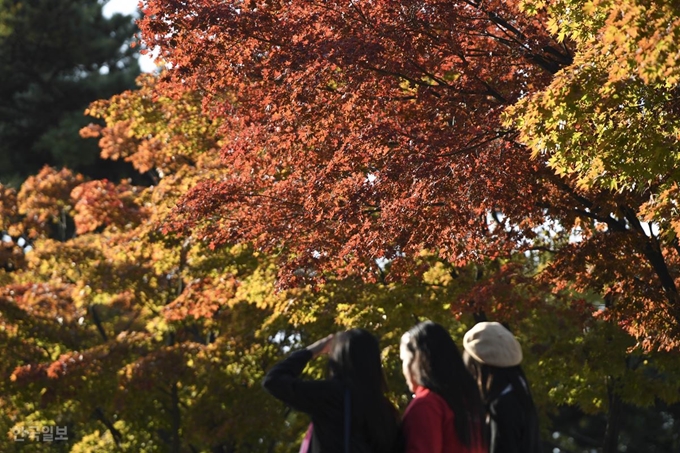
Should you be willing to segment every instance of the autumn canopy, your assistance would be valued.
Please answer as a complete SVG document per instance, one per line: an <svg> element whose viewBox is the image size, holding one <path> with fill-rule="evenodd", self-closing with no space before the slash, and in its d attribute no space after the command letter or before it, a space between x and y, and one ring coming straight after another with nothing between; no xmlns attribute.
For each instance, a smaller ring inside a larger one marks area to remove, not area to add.
<svg viewBox="0 0 680 453"><path fill-rule="evenodd" d="M546 446L572 448L583 439L558 442L559 422L567 407L589 414L605 413L607 427L590 447L617 452L623 407L677 407L680 376L680 212L679 107L680 12L674 2L633 0L415 1L300 1L145 0L139 38L149 49L158 46L163 72L138 78L139 88L93 103L86 113L94 120L80 135L98 139L102 158L130 163L150 184L86 178L67 169L45 168L17 189L0 185L0 337L7 356L1 363L0 405L7 407L0 424L9 434L24 426L50 423L74 428L69 451L263 451L294 451L307 420L285 412L258 389L263 372L286 351L333 330L363 325L380 335L395 403L405 404L395 343L417 316L445 323L457 340L478 319L507 322L525 346L525 367L543 415Z"/></svg>

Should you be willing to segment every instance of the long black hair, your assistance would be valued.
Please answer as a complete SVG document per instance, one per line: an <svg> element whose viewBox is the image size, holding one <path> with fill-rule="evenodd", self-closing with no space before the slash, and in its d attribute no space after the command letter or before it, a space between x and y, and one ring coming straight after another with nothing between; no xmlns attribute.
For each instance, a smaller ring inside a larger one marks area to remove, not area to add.
<svg viewBox="0 0 680 453"><path fill-rule="evenodd" d="M465 351L463 357L466 367L477 383L481 396L483 404L487 407L494 401L499 398L504 391L511 385L524 411L536 413L535 406L531 394L528 381L520 365L509 367L500 367L492 366L482 363Z"/></svg>
<svg viewBox="0 0 680 453"><path fill-rule="evenodd" d="M468 369L477 382L485 408L489 429L493 419L491 407L509 388L521 407L521 413L525 414L525 421L524 434L517 439L518 447L523 451L540 451L540 436L537 411L532 398L528 381L520 365L505 367L492 366L481 362L468 353L464 351L464 361ZM494 450L498 448L495 444L497 439L491 439L491 445Z"/></svg>
<svg viewBox="0 0 680 453"><path fill-rule="evenodd" d="M398 413L384 395L387 388L381 362L379 343L376 337L364 329L352 329L335 335L329 356L329 374L332 379L339 379L350 389L352 410L352 427L353 432L359 431L363 433L364 441L369 444L373 451L380 452L387 452L392 450L397 439L398 425Z"/></svg>
<svg viewBox="0 0 680 453"><path fill-rule="evenodd" d="M403 344L412 355L411 362L408 368L415 383L426 388L442 397L454 413L454 419L455 429L461 442L468 447L486 444L483 428L483 408L476 383L466 368L456 344L443 326L430 321L426 321L418 324L409 330L403 339Z"/></svg>

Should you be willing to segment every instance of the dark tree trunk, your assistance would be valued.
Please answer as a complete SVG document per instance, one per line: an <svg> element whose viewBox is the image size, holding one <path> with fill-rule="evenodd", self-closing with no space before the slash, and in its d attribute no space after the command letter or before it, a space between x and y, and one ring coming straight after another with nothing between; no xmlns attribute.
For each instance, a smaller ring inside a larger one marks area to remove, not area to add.
<svg viewBox="0 0 680 453"><path fill-rule="evenodd" d="M623 402L615 390L615 380L610 377L608 385L608 391L609 407L607 417L607 424L603 444L603 453L618 453L618 440L622 425L624 414L624 407Z"/></svg>
<svg viewBox="0 0 680 453"><path fill-rule="evenodd" d="M181 417L179 402L178 387L176 381L171 388L171 453L181 453L181 439L180 435Z"/></svg>

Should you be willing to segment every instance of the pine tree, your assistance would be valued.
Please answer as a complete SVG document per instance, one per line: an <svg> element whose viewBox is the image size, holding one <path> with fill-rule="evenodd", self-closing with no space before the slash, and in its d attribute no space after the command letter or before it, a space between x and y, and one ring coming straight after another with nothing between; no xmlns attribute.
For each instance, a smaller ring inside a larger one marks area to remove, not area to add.
<svg viewBox="0 0 680 453"><path fill-rule="evenodd" d="M106 98L134 86L134 80L139 71L136 51L129 46L137 27L130 16L116 15L106 19L102 15L103 3L96 0L73 0L56 2L49 0L2 0L0 4L0 181L16 185L28 175L36 173L43 165L66 166L94 177L111 176L116 169L98 158L99 151L95 142L81 139L77 131L90 121L83 114L89 103L97 99Z"/></svg>

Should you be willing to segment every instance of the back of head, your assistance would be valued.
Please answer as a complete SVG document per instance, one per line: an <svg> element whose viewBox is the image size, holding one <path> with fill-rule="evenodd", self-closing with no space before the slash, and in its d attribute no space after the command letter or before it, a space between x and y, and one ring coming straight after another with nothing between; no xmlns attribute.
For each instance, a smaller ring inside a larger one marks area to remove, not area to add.
<svg viewBox="0 0 680 453"><path fill-rule="evenodd" d="M381 361L379 344L377 339L370 333L362 329L352 329L335 335L329 357L329 371L332 378L340 380L346 384L351 392L353 426L362 427L362 431L368 436L366 440L374 451L390 451L396 441L397 429L397 422L396 415L384 394L386 387Z"/></svg>
<svg viewBox="0 0 680 453"><path fill-rule="evenodd" d="M474 359L483 364L503 368L511 367L519 365L523 358L521 347L519 343L512 333L501 324L497 322L480 322L471 328L465 335L463 341L464 348Z"/></svg>
<svg viewBox="0 0 680 453"><path fill-rule="evenodd" d="M376 390L382 393L384 382L378 340L370 333L362 329L353 329L335 334L329 358L330 375L356 388Z"/></svg>
<svg viewBox="0 0 680 453"><path fill-rule="evenodd" d="M409 367L414 382L442 396L454 413L455 417L456 430L461 441L468 447L482 441L482 409L477 386L465 366L460 353L452 338L443 326L429 321L418 324L408 331L402 339L402 346L412 353L412 358Z"/></svg>
<svg viewBox="0 0 680 453"><path fill-rule="evenodd" d="M465 365L478 384L484 403L488 404L499 397L510 385L516 392L521 404L527 409L533 410L533 402L531 398L527 380L520 366L523 356L520 344L511 332L501 324L497 322L480 322L466 333L463 340Z"/></svg>

